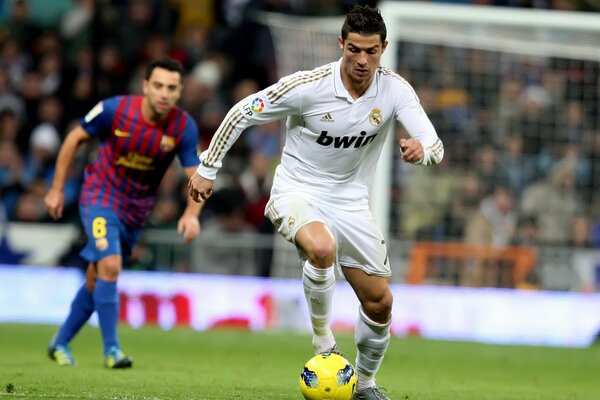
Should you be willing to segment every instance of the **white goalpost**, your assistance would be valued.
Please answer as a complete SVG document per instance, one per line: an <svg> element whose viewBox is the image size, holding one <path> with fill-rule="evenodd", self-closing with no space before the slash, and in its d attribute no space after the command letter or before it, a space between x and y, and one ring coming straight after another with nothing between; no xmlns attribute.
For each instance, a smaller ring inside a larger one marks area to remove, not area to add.
<svg viewBox="0 0 600 400"><path fill-rule="evenodd" d="M402 1L383 1L378 4L388 28L388 46L381 63L399 72L404 65L413 65L402 61L409 55L402 54L407 44L428 51L428 45L449 49L457 53L474 50L482 51L490 69L486 73L490 80L501 81L504 77L506 65L533 63L547 64L550 59L563 59L569 69L569 62L600 62L600 18L595 14L573 12L443 4ZM278 72L280 76L302 69L311 69L319 65L335 60L341 56L337 40L344 17L311 18L272 14L261 14L260 21L270 27L275 47ZM390 232L392 207L399 207L391 202L391 192L395 150L394 135L390 132L388 141L379 163L372 191L372 209L381 228L387 237L399 235ZM442 72L445 66L429 63L417 67L427 69L432 76ZM492 97L496 97L495 88L482 83L478 89ZM592 94L582 93L581 102L588 102ZM557 124L562 124L561 115L555 115ZM455 62L459 69L463 61L460 57ZM495 59L501 59L504 63L494 66ZM446 133L438 130L440 137L444 140ZM415 75L420 74L425 71L415 70ZM418 86L415 91L420 95Z"/></svg>

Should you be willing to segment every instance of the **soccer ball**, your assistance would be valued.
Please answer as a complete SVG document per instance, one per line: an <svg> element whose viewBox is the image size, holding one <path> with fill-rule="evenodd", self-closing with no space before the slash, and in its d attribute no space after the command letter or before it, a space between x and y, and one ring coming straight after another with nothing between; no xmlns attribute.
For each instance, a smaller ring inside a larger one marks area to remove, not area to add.
<svg viewBox="0 0 600 400"><path fill-rule="evenodd" d="M334 353L323 353L315 356L307 361L301 374L299 380L300 390L306 400L349 400L353 393L356 385L357 377L353 366L343 357Z"/></svg>

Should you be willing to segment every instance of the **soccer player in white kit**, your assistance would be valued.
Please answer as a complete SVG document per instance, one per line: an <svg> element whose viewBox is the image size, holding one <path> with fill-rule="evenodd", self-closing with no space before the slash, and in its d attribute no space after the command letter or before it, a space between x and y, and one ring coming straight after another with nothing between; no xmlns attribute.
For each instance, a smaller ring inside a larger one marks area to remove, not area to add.
<svg viewBox="0 0 600 400"><path fill-rule="evenodd" d="M285 77L275 84L238 102L228 113L212 139L208 149L200 155L201 164L188 183L190 196L197 201L206 200L212 193L213 184L226 153L246 127L286 118L286 139L265 213L283 236L297 247L303 264L303 283L312 324L315 353L338 351L329 323L335 281L334 266L338 265L360 301L355 337L357 346L356 369L359 381L352 399L388 399L375 384L375 376L381 364L390 339L392 296L389 284L391 272L384 239L369 209L369 191L386 137L395 119L402 124L411 137L399 141L404 161L421 165L432 165L441 162L444 152L443 145L411 86L400 76L379 64L387 45L385 24L378 9L367 6L354 6L347 15L338 41L343 54L341 59L310 71L301 71Z"/></svg>

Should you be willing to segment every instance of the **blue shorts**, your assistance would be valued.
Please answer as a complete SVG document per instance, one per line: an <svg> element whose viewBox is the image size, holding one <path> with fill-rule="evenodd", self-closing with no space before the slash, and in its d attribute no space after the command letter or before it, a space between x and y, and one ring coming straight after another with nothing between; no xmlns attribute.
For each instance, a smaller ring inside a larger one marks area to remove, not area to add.
<svg viewBox="0 0 600 400"><path fill-rule="evenodd" d="M140 230L126 227L112 209L98 206L90 206L80 205L80 216L88 239L86 245L80 253L80 255L89 262L95 262L110 255L121 255L124 263L130 257L132 249L138 240L140 235Z"/></svg>

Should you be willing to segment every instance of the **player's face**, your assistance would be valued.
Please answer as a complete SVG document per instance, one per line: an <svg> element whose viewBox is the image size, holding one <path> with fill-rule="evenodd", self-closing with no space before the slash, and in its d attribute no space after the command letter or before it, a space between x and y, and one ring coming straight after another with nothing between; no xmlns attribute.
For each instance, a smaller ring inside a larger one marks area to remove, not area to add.
<svg viewBox="0 0 600 400"><path fill-rule="evenodd" d="M144 93L147 99L152 112L158 115L165 115L174 107L180 98L182 89L181 76L178 72L168 70L161 68L154 68L149 79L144 81L143 87Z"/></svg>
<svg viewBox="0 0 600 400"><path fill-rule="evenodd" d="M350 32L344 42L339 36L339 44L343 51L342 67L343 72L350 81L358 85L370 82L380 62L381 57L387 45L387 41L381 42L380 35L376 34L364 36L357 33Z"/></svg>

